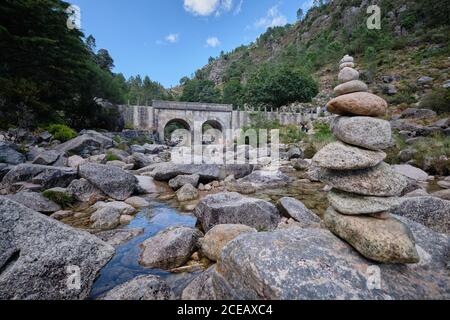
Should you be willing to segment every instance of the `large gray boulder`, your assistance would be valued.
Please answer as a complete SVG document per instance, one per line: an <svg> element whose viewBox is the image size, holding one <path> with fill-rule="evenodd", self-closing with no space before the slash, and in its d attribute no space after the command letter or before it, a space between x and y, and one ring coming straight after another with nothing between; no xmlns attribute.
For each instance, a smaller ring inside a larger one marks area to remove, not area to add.
<svg viewBox="0 0 450 320"><path fill-rule="evenodd" d="M32 163L34 164L45 165L51 165L55 163L59 158L62 155L58 152L53 150L49 150L42 153L41 153L35 157Z"/></svg>
<svg viewBox="0 0 450 320"><path fill-rule="evenodd" d="M117 167L97 164L92 163L88 163L79 167L79 175L83 178L87 180L107 195L114 199L122 201L128 198L137 190L138 180L132 175Z"/></svg>
<svg viewBox="0 0 450 320"><path fill-rule="evenodd" d="M198 198L198 191L195 187L190 184L186 184L176 192L177 199L181 202L194 200Z"/></svg>
<svg viewBox="0 0 450 320"><path fill-rule="evenodd" d="M340 170L320 169L318 172L318 179L323 182L339 190L361 195L385 197L400 196L408 184L406 177L392 170L390 166L386 163L382 163L377 166L372 168L357 170Z"/></svg>
<svg viewBox="0 0 450 320"><path fill-rule="evenodd" d="M202 233L196 229L180 226L182 227L171 227L144 241L141 246L140 264L147 267L165 269L163 270L168 270L182 266L187 262L196 249L198 240L202 235Z"/></svg>
<svg viewBox="0 0 450 320"><path fill-rule="evenodd" d="M425 196L419 197L403 198L400 205L393 209L391 213L402 216L422 224L438 232L449 234L450 232L450 201L444 200L436 197Z"/></svg>
<svg viewBox="0 0 450 320"><path fill-rule="evenodd" d="M199 182L200 177L197 173L193 175L181 175L174 178L169 181L169 185L172 189L177 190L185 185L189 184L195 187L197 187Z"/></svg>
<svg viewBox="0 0 450 320"><path fill-rule="evenodd" d="M258 170L253 172L247 176L238 180L237 179L237 184L251 184L255 189L277 188L285 187L293 180L291 178L280 171L268 171Z"/></svg>
<svg viewBox="0 0 450 320"><path fill-rule="evenodd" d="M5 142L0 142L0 163L5 163L13 165L24 163L26 160L25 156L17 151L15 145Z"/></svg>
<svg viewBox="0 0 450 320"><path fill-rule="evenodd" d="M175 297L171 289L166 282L159 277L154 275L143 275L137 277L114 288L101 297L101 300L107 300L114 301L118 300L133 301L166 300L173 300Z"/></svg>
<svg viewBox="0 0 450 320"><path fill-rule="evenodd" d="M84 202L96 202L96 200L104 199L105 195L101 190L97 188L86 179L80 178L82 179L73 180L67 188L67 192L73 196L77 201Z"/></svg>
<svg viewBox="0 0 450 320"><path fill-rule="evenodd" d="M7 199L0 199L0 271L0 300L18 299L33 300L63 300L86 299L91 291L92 285L100 269L107 263L114 253L114 248L108 245L93 235L72 228ZM77 274L78 270L81 287L77 288Z"/></svg>
<svg viewBox="0 0 450 320"><path fill-rule="evenodd" d="M23 191L16 194L7 196L9 199L27 207L35 211L48 214L56 212L62 209L59 205L43 196L42 194L34 192L27 192Z"/></svg>
<svg viewBox="0 0 450 320"><path fill-rule="evenodd" d="M387 156L383 151L374 151L351 146L341 142L335 142L326 146L316 153L312 160L313 165L322 168L337 170L343 170L364 169L376 166L377 165L384 161Z"/></svg>
<svg viewBox="0 0 450 320"><path fill-rule="evenodd" d="M304 227L308 227L317 226L321 221L319 217L306 207L303 203L298 200L294 198L287 197L283 197L278 201L277 206L278 209L283 216L293 219L300 223L300 226Z"/></svg>
<svg viewBox="0 0 450 320"><path fill-rule="evenodd" d="M450 246L449 237L435 233L425 227L405 219L401 220L413 231L422 258L421 263L413 265L400 265L378 264L364 258L350 246L325 229L303 229L299 228L244 235L229 243L222 252L222 259L215 269L212 281L217 299L257 300L284 300L288 299L301 300L359 299L363 300L450 299L450 278L446 267Z"/></svg>
<svg viewBox="0 0 450 320"><path fill-rule="evenodd" d="M194 301L201 300L217 300L215 295L214 290L212 283L212 277L214 272L215 264L208 269L199 275L186 286L182 293L181 298L183 300L190 300Z"/></svg>
<svg viewBox="0 0 450 320"><path fill-rule="evenodd" d="M98 210L90 216L90 221L93 223L91 227L94 229L105 230L110 230L116 228L120 222L121 212L118 208L112 207L105 207Z"/></svg>
<svg viewBox="0 0 450 320"><path fill-rule="evenodd" d="M336 138L348 144L372 150L381 150L389 148L392 143L391 125L388 121L380 119L368 117L337 117L332 124L332 131Z"/></svg>
<svg viewBox="0 0 450 320"><path fill-rule="evenodd" d="M86 131L86 133L66 142L56 146L55 150L62 153L68 153L69 155L78 154L89 155L93 151L101 149L108 149L114 146L114 143L112 139L104 135L94 131Z"/></svg>
<svg viewBox="0 0 450 320"><path fill-rule="evenodd" d="M70 182L77 178L77 173L76 169L70 168L57 167L29 164L22 164L12 168L4 177L1 183L8 188L18 182L31 182L42 185L43 189L48 189L56 187L60 187L64 188L68 186Z"/></svg>
<svg viewBox="0 0 450 320"><path fill-rule="evenodd" d="M192 175L196 174L200 176L200 180L205 182L209 181L220 180L221 175L221 171L218 165L200 164L183 164L165 163L161 163L155 167L153 172L155 180L160 181L168 181L178 176L183 175Z"/></svg>
<svg viewBox="0 0 450 320"><path fill-rule="evenodd" d="M197 206L194 213L205 232L207 232L216 225L221 224L243 224L254 228L258 230L274 230L281 220L281 216L275 206L266 201L259 199L244 197L238 193L223 192L218 194L210 195L201 200Z"/></svg>

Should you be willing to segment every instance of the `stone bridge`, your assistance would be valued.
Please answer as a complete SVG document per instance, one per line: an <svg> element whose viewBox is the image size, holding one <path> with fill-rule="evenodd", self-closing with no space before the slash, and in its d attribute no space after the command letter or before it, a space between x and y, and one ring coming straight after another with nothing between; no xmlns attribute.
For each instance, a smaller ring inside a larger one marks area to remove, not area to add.
<svg viewBox="0 0 450 320"><path fill-rule="evenodd" d="M223 132L228 129L238 129L251 124L251 114L258 111L252 110L241 111L233 110L233 105L197 103L166 101L153 101L152 106L135 106L123 105L119 107L124 117L128 127L132 126L134 129L149 130L157 132L161 140L165 140L165 129L170 125L175 123L192 132L202 132L202 128L206 125ZM266 110L263 111L259 110L259 112L263 112L266 119L277 120L283 125L299 125L303 122L309 121L318 117L318 111L306 114L296 113L283 113Z"/></svg>

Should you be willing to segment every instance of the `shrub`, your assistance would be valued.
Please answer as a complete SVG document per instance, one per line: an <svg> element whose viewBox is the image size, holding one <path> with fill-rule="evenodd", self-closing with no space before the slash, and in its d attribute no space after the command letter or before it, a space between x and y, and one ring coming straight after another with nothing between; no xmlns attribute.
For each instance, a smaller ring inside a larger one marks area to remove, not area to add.
<svg viewBox="0 0 450 320"><path fill-rule="evenodd" d="M301 131L299 127L295 125L287 125L289 126L284 126L280 128L280 142L284 144L289 144L296 143L304 139L305 139L306 135L305 133Z"/></svg>
<svg viewBox="0 0 450 320"><path fill-rule="evenodd" d="M113 152L108 152L105 158L105 159L107 162L120 160L120 158L113 154L111 153Z"/></svg>
<svg viewBox="0 0 450 320"><path fill-rule="evenodd" d="M47 130L52 134L55 139L60 141L63 142L70 140L76 137L77 135L76 131L65 125L59 124L54 124L49 126Z"/></svg>
<svg viewBox="0 0 450 320"><path fill-rule="evenodd" d="M47 190L42 193L43 196L59 205L63 208L67 208L71 206L71 205L75 203L75 200L72 195L63 192L59 192L50 190Z"/></svg>
<svg viewBox="0 0 450 320"><path fill-rule="evenodd" d="M423 97L420 103L420 107L426 109L430 109L440 114L450 112L450 89L440 88L434 90Z"/></svg>
<svg viewBox="0 0 450 320"><path fill-rule="evenodd" d="M440 134L435 134L435 135L421 139L416 143L413 146L417 151L413 158L415 165L421 168L431 174L435 174L445 176L450 174L450 137L446 137Z"/></svg>

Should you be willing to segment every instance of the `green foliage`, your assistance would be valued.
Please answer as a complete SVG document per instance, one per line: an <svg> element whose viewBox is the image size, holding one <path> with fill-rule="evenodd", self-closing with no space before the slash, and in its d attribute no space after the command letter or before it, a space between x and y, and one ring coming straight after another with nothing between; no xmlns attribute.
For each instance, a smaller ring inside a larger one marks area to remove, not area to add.
<svg viewBox="0 0 450 320"><path fill-rule="evenodd" d="M222 100L220 89L216 88L214 82L207 80L192 79L192 80L187 81L183 89L183 93L181 97L180 96L180 101L192 102L215 103L220 103Z"/></svg>
<svg viewBox="0 0 450 320"><path fill-rule="evenodd" d="M54 138L55 139L60 141L63 142L70 140L76 137L77 136L77 132L71 128L65 125L59 124L53 124L48 127L48 132L52 134Z"/></svg>
<svg viewBox="0 0 450 320"><path fill-rule="evenodd" d="M241 83L242 82L238 79L232 79L226 83L225 84L223 90L223 103L229 104L233 104L235 106L239 106L243 105L244 101L244 88Z"/></svg>
<svg viewBox="0 0 450 320"><path fill-rule="evenodd" d="M399 156L400 151L405 150L408 146L404 138L397 133L399 132L394 132L392 136L393 136L393 145L389 148L385 150L387 156L385 160L386 163L393 165L398 164L401 162Z"/></svg>
<svg viewBox="0 0 450 320"><path fill-rule="evenodd" d="M336 140L332 133L329 125L324 123L316 123L314 126L314 134L308 136L306 140L307 144L307 148L305 150L305 157L311 158L319 151L325 146L335 141Z"/></svg>
<svg viewBox="0 0 450 320"><path fill-rule="evenodd" d="M73 196L69 194L63 192L59 192L50 190L47 190L42 193L43 196L59 205L64 209L66 208L70 208L75 202L75 200Z"/></svg>
<svg viewBox="0 0 450 320"><path fill-rule="evenodd" d="M293 68L287 65L282 65L278 66L267 66L263 67L251 76L246 87L246 101L252 105L257 107L266 106L277 108L295 102L310 102L312 98L318 94L318 85L313 79L302 70L297 68Z"/></svg>
<svg viewBox="0 0 450 320"><path fill-rule="evenodd" d="M425 95L420 103L420 108L430 109L440 114L450 112L450 89L440 88L439 89L435 89L431 92Z"/></svg>
<svg viewBox="0 0 450 320"><path fill-rule="evenodd" d="M108 152L106 155L105 159L107 162L114 161L120 161L120 158L115 155L111 152Z"/></svg>
<svg viewBox="0 0 450 320"><path fill-rule="evenodd" d="M431 174L446 176L450 174L450 138L439 134L437 134L430 137L427 137L418 141L413 146L417 151L413 158L415 165L422 168Z"/></svg>

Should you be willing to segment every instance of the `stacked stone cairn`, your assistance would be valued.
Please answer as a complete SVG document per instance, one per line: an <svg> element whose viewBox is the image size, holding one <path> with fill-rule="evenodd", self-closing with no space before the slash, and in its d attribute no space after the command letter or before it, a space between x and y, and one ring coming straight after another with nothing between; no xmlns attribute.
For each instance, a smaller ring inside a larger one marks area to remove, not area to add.
<svg viewBox="0 0 450 320"><path fill-rule="evenodd" d="M415 239L408 227L389 213L391 209L400 204L399 197L407 186L406 178L392 170L384 161L387 155L382 151L392 145L392 135L390 123L380 118L386 115L388 104L384 99L368 92L368 86L359 79L359 72L355 68L354 59L347 55L340 62L339 84L334 90L337 97L330 101L327 106L329 112L339 115L332 123L332 131L338 141L328 145L318 152L313 159L313 165L318 167L319 180L333 188L328 195L331 206L324 215L324 223L330 231L353 246L363 256L374 261L384 263L418 263L420 259L415 244Z"/></svg>

